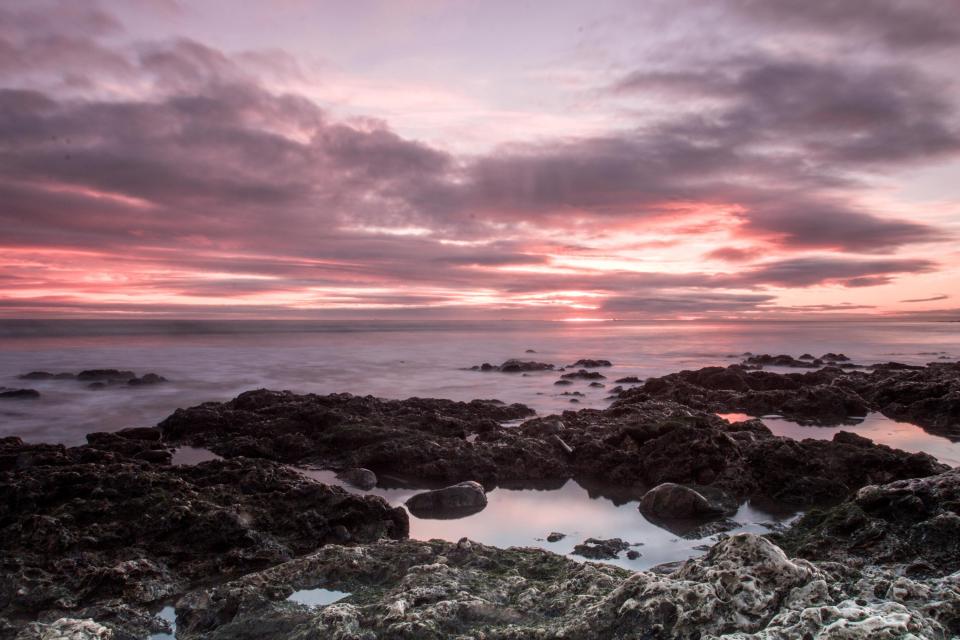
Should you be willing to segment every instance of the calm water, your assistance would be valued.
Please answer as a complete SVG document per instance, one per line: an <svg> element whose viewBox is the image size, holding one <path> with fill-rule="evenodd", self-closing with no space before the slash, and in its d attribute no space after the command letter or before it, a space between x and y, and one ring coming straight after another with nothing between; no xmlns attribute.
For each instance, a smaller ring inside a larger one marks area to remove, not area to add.
<svg viewBox="0 0 960 640"><path fill-rule="evenodd" d="M703 553L703 547L716 541L715 537L686 539L647 520L638 510L639 499L615 500L592 493L572 479L559 488L548 490L517 490L497 488L487 493L488 504L482 511L466 517L446 520L419 518L410 514L410 537L419 540L440 539L455 541L465 538L500 547L538 547L562 554L570 554L576 545L591 537L600 539L619 538L629 543L642 543L633 548L642 555L631 561L623 551L619 559L605 561L638 571L659 564L686 559ZM744 503L732 519L741 525L736 532L767 533L770 524L787 522L798 514L795 510ZM384 489L379 487L367 492L345 485L330 471L301 470L303 474L328 484L337 484L354 493L379 495L395 506L402 506L407 499L423 489ZM566 537L557 542L547 542L546 537L552 532L564 533Z"/></svg>
<svg viewBox="0 0 960 640"><path fill-rule="evenodd" d="M4 321L0 323L0 386L37 388L43 395L39 400L0 401L0 435L18 435L29 441L80 443L87 432L156 424L175 409L210 400L227 400L246 390L262 387L316 393L347 392L393 398L416 396L460 399L489 398L526 403L542 414L586 407L603 407L616 378L633 375L645 378L683 369L736 362L728 356L744 352L789 354L843 352L861 364L892 360L921 364L942 357L960 357L960 323L641 323L484 323L405 324L175 323L37 323ZM615 366L604 371L606 388L591 388L586 381L555 388L556 372L542 372L526 375L476 372L464 369L484 362L499 363L514 356L564 365L584 357L610 359ZM75 372L87 368L127 368L140 374L156 371L171 382L151 387L115 387L94 391L77 381L20 381L16 375L34 370ZM878 429L869 436L893 444L958 459L956 444L907 426L915 438ZM829 432L817 427L798 427L788 434L795 437L821 437ZM562 391L581 391L576 405Z"/></svg>

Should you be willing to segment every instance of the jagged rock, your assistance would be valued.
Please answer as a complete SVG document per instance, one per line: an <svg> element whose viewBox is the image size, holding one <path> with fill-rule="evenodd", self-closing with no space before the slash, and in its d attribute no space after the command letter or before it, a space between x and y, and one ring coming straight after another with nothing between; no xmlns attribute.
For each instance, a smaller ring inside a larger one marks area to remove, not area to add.
<svg viewBox="0 0 960 640"><path fill-rule="evenodd" d="M88 619L82 620L67 618L60 618L48 624L34 623L30 625L17 635L16 640L113 640L115 636L113 630L107 627Z"/></svg>
<svg viewBox="0 0 960 640"><path fill-rule="evenodd" d="M591 559L613 559L618 558L620 553L629 549L633 545L618 538L606 539L588 538L583 543L575 545L572 554Z"/></svg>

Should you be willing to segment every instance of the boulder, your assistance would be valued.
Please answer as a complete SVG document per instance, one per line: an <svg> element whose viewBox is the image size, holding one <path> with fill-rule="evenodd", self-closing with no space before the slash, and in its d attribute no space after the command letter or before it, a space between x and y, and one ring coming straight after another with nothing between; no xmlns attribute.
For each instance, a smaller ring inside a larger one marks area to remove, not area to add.
<svg viewBox="0 0 960 640"><path fill-rule="evenodd" d="M355 487L364 490L369 490L376 487L378 479L374 472L365 468L351 468L337 474L338 478Z"/></svg>
<svg viewBox="0 0 960 640"><path fill-rule="evenodd" d="M689 519L706 518L720 516L730 511L730 505L717 497L709 498L702 492L692 487L674 483L666 482L651 489L642 497L639 509L646 515L666 519Z"/></svg>
<svg viewBox="0 0 960 640"><path fill-rule="evenodd" d="M468 481L440 489L423 492L415 495L408 499L405 504L412 514L418 517L443 519L463 517L482 510L487 504L487 499L483 486L473 481Z"/></svg>

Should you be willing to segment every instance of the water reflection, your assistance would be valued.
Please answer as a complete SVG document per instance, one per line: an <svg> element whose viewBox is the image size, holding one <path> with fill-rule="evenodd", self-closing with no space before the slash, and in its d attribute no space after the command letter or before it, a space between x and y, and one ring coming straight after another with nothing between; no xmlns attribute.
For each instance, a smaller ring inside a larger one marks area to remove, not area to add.
<svg viewBox="0 0 960 640"><path fill-rule="evenodd" d="M486 544L502 547L516 546L541 548L568 555L575 546L588 538L620 538L630 543L640 543L640 557L633 560L623 557L608 562L634 570L645 569L658 564L686 559L703 553L702 545L714 543L715 537L687 540L650 522L638 511L639 496L618 496L613 499L590 492L575 480L568 480L555 489L521 489L495 488L487 493L488 506L479 513L455 520L438 520L410 517L410 538L424 540L438 538L454 542L464 537ZM734 531L768 532L771 525L787 522L797 514L793 511L776 510L770 505L744 503L731 519L742 525ZM345 486L331 470L301 470L304 474L321 482L342 486L353 493L379 495L395 506L401 506L409 497L423 490L410 488L377 488L368 492ZM547 542L546 537L552 532L562 532L567 536L556 542Z"/></svg>
<svg viewBox="0 0 960 640"><path fill-rule="evenodd" d="M167 605L156 616L160 618L168 623L171 629L171 633L157 633L149 635L149 640L174 640L176 631L176 614L173 606Z"/></svg>
<svg viewBox="0 0 960 640"><path fill-rule="evenodd" d="M960 447L944 437L931 434L912 424L893 420L879 413L871 413L856 423L831 427L802 425L779 416L765 416L760 419L776 435L783 436L798 440L809 438L813 439L830 440L839 431L852 432L872 440L877 443L914 453L928 453L943 463L953 466L960 466ZM717 414L731 422L747 420L753 417L740 413Z"/></svg>
<svg viewBox="0 0 960 640"><path fill-rule="evenodd" d="M286 600L308 606L324 606L341 600L351 595L350 593L340 591L321 588L307 589L299 590L290 595Z"/></svg>

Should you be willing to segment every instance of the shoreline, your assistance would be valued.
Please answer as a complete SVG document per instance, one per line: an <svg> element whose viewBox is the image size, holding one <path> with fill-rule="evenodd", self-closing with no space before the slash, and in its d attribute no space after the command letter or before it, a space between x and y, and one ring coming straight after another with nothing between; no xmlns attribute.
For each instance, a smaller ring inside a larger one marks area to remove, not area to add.
<svg viewBox="0 0 960 640"><path fill-rule="evenodd" d="M829 367L801 373L776 373L735 365L668 374L621 391L611 407L535 417L522 405L425 399L387 400L343 394L305 395L261 390L175 412L156 427L90 434L81 447L24 443L17 438L0 438L0 485L5 497L0 532L10 583L0 594L0 638L32 638L91 619L80 638L145 638L167 624L154 616L163 606L175 606L179 638L243 637L245 627L267 638L295 637L311 625L334 634L386 633L392 637L445 637L454 628L497 635L512 627L519 637L616 637L615 629L660 629L661 637L682 637L693 628L712 633L795 632L806 624L804 609L835 607L819 626L871 624L870 629L903 629L928 638L960 625L960 596L946 587L960 563L955 541L960 525L953 501L960 498L960 474L925 454L906 454L842 430L831 440L794 440L774 435L757 419L729 422L715 415L719 408L803 416L821 421L842 420L864 405L917 419L935 430L953 430L960 402L960 365L934 362L924 368L875 367L870 371ZM495 486L529 487L573 479L600 480L648 508L635 516L665 524L684 519L715 540L706 554L674 566L634 574L533 549L502 549L465 541L406 542L411 515L381 498L315 482L290 467L311 465L343 474L362 468L376 477L402 475L419 479L424 490L475 480L483 485L456 493L458 498L482 501ZM789 527L766 534L726 533L730 501L770 498L809 510ZM758 584L765 607L778 607L778 615L743 616L747 602L704 593L694 584L721 580L720 566ZM909 579L913 592L943 595L942 611L920 604L920 596L891 592L857 600L855 585L891 583ZM287 603L289 592L320 587L349 593L345 601L318 607ZM208 449L225 459L171 466L171 449L184 446ZM503 582L505 574L549 596L539 606ZM685 616L662 616L686 597L698 602ZM547 615L549 607L569 607L580 601L582 615ZM412 588L447 594L420 600L402 595ZM924 532L924 546L914 549L916 531ZM832 592L812 585L835 582Z"/></svg>

